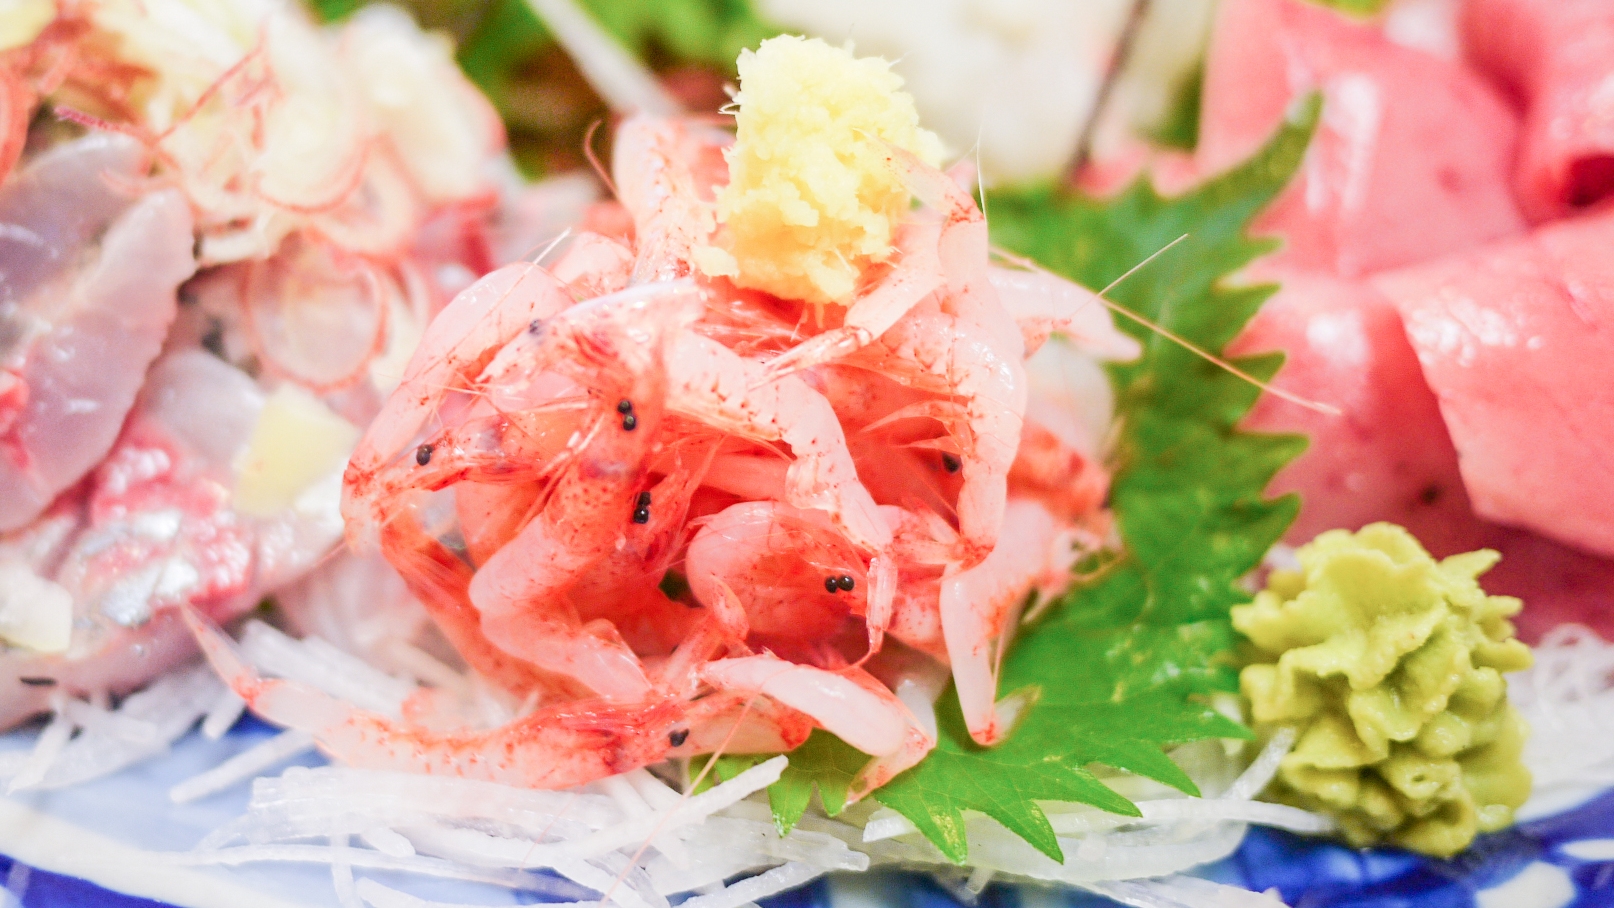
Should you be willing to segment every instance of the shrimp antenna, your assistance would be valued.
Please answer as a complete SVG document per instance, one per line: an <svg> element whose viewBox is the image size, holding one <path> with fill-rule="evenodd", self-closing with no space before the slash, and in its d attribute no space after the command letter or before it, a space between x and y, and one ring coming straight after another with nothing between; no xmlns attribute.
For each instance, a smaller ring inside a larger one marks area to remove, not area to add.
<svg viewBox="0 0 1614 908"><path fill-rule="evenodd" d="M547 243L540 247L535 246L526 255L522 256L522 260L532 265L537 265L543 261L566 239L572 235L573 228L568 226Z"/></svg>
<svg viewBox="0 0 1614 908"><path fill-rule="evenodd" d="M618 190L608 172L594 150L594 138L600 127L604 122L604 118L597 118L590 125L585 133L583 144L583 150L587 160L596 174L610 191L613 197L619 197Z"/></svg>
<svg viewBox="0 0 1614 908"><path fill-rule="evenodd" d="M1225 359L1202 348L1164 327L1107 298L1107 293L1166 252L1189 238L1189 234L1185 233L1164 246L1115 279L1097 294L1097 298L1110 310L1142 326L1267 393L1306 409L1330 416L1342 416L1342 411L1337 407L1302 397L1254 376ZM1023 257L1005 253L1000 250L998 254L1018 265L1047 273L1039 264Z"/></svg>

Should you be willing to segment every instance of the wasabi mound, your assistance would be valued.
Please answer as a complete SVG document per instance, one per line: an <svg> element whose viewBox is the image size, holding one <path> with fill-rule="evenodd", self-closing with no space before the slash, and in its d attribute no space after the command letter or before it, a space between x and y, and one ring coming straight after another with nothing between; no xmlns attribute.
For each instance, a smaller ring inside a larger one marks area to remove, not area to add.
<svg viewBox="0 0 1614 908"><path fill-rule="evenodd" d="M1482 550L1435 561L1405 529L1379 522L1354 533L1330 530L1299 550L1302 571L1275 571L1252 603L1232 609L1233 625L1253 642L1256 654L1240 676L1258 731L1267 733L1287 724L1299 729L1298 744L1282 763L1272 794L1281 801L1334 814L1349 841L1358 846L1387 842L1432 855L1450 856L1464 849L1478 833L1507 827L1530 791L1530 776L1520 760L1526 728L1507 700L1503 673L1529 667L1531 651L1514 638L1510 618L1522 607L1516 598L1487 595L1475 579L1498 561L1496 552Z"/></svg>

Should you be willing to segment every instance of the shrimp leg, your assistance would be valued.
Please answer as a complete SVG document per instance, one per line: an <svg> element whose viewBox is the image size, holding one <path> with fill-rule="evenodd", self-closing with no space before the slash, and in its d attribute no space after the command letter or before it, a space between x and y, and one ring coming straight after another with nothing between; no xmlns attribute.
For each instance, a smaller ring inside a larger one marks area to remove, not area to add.
<svg viewBox="0 0 1614 908"><path fill-rule="evenodd" d="M1009 730L1001 725L995 706L999 662L1008 642L1008 633L1019 608L1046 573L1058 535L1056 523L1046 509L1036 502L1018 499L1009 503L998 544L981 563L953 572L943 580L940 595L940 613L943 636L966 725L974 741L986 746L1000 741Z"/></svg>
<svg viewBox="0 0 1614 908"><path fill-rule="evenodd" d="M769 380L764 367L745 359L715 341L690 333L679 336L669 357L669 410L754 441L788 443L794 458L787 472L787 500L797 508L822 510L850 541L869 552L883 551L890 544L890 534L870 494L859 479L837 415L824 396L794 375Z"/></svg>
<svg viewBox="0 0 1614 908"><path fill-rule="evenodd" d="M719 660L704 666L701 678L722 692L754 691L802 713L850 745L876 758L853 783L851 800L856 800L888 779L918 763L934 746L936 740L925 732L901 700L861 669L847 669L837 672L792 663L768 654Z"/></svg>
<svg viewBox="0 0 1614 908"><path fill-rule="evenodd" d="M944 275L937 255L938 227L934 222L918 221L900 225L896 235L897 264L882 280L857 298L848 307L841 327L824 332L802 343L768 363L766 373L770 379L839 359L871 343L926 297L943 285Z"/></svg>

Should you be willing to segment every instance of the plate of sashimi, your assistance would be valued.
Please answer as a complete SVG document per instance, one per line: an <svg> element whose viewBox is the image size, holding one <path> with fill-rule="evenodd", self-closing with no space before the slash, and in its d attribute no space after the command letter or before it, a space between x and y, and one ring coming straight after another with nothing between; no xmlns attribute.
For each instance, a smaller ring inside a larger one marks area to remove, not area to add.
<svg viewBox="0 0 1614 908"><path fill-rule="evenodd" d="M9 0L0 24L0 903L28 908L458 908L533 904L630 908L1059 906L1560 908L1614 904L1614 24L1608 0L683 0L419 0Z"/></svg>

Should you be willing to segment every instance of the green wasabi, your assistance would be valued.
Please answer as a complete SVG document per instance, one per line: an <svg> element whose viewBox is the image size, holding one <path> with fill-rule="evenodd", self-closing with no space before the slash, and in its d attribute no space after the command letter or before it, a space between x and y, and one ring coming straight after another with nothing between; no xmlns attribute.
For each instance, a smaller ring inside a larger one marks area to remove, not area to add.
<svg viewBox="0 0 1614 908"><path fill-rule="evenodd" d="M1232 609L1233 624L1253 645L1253 654L1240 679L1258 731L1269 734L1285 724L1298 728L1297 744L1281 765L1273 793L1280 800L1335 815L1348 840L1359 847L1386 841L1430 855L1449 856L1465 848L1477 833L1506 827L1529 793L1532 778L1520 759L1526 727L1507 700L1503 673L1528 668L1533 658L1508 619L1522 607L1517 598L1487 595L1476 581L1500 556L1486 549L1437 561L1403 528L1379 522L1356 532L1328 531L1298 551L1302 571L1275 571L1252 603Z"/></svg>

